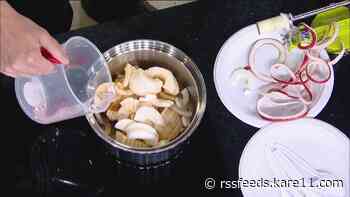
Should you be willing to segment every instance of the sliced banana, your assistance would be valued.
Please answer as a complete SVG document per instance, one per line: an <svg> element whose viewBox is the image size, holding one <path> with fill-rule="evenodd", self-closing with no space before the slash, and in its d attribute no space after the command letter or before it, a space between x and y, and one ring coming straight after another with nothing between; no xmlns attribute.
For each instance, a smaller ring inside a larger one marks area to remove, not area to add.
<svg viewBox="0 0 350 197"><path fill-rule="evenodd" d="M131 75L138 69L130 64L127 64L124 69L125 73L125 75L124 79L122 83L124 88L128 87Z"/></svg>
<svg viewBox="0 0 350 197"><path fill-rule="evenodd" d="M126 132L128 138L133 139L137 139L145 141L145 143L150 144L148 145L154 146L158 144L159 140L159 136L157 132L154 128L147 124L135 122L126 127L128 128L126 128L124 131Z"/></svg>
<svg viewBox="0 0 350 197"><path fill-rule="evenodd" d="M158 79L154 79L146 74L144 70L140 69L138 69L132 73L130 77L129 83L129 87L132 92L139 96L144 96L148 94L156 94L160 92L163 85L163 83L162 81Z"/></svg>
<svg viewBox="0 0 350 197"><path fill-rule="evenodd" d="M119 83L123 83L125 76L126 75L119 74L121 75L117 75L115 78L114 82L115 84Z"/></svg>
<svg viewBox="0 0 350 197"><path fill-rule="evenodd" d="M171 100L171 101L175 101L176 97L177 96L171 95L169 94L162 91L162 92L159 93L158 96L160 99Z"/></svg>
<svg viewBox="0 0 350 197"><path fill-rule="evenodd" d="M172 105L174 106L171 106L172 111L173 110L180 115L186 117L191 117L192 115L192 111L191 106L187 106L186 110L185 108L180 108L176 105Z"/></svg>
<svg viewBox="0 0 350 197"><path fill-rule="evenodd" d="M187 88L185 88L179 93L181 94L177 97L176 97L175 101L176 105L180 108L184 108L189 104L190 96L189 92Z"/></svg>
<svg viewBox="0 0 350 197"><path fill-rule="evenodd" d="M121 106L120 103L124 98L125 100L125 97L120 95L118 95L113 101L110 105L108 109L107 110L106 115L109 120L114 121L118 120L119 116L118 118L118 111Z"/></svg>
<svg viewBox="0 0 350 197"><path fill-rule="evenodd" d="M113 86L118 95L110 105L106 113L107 118L111 121L118 121L114 126L117 130L114 137L118 141L129 146L136 147L157 147L165 145L178 136L190 123L193 112L191 104L191 100L188 88L185 88L180 91L179 85L173 73L165 68L157 67L152 67L146 70L141 69L130 64L127 64L124 69L124 75L117 75ZM110 135L114 135L112 131L112 122L105 127L106 133Z"/></svg>
<svg viewBox="0 0 350 197"><path fill-rule="evenodd" d="M112 133L112 124L109 122L105 123L104 124L104 130L105 132L109 137Z"/></svg>
<svg viewBox="0 0 350 197"><path fill-rule="evenodd" d="M142 140L147 144L153 146L159 143L159 136L156 130L148 124L137 122L134 120L128 119L124 119L117 122L114 127L119 130L123 131L127 136L130 139L135 139Z"/></svg>
<svg viewBox="0 0 350 197"><path fill-rule="evenodd" d="M171 141L167 140L160 140L159 144L156 146L160 147L165 145L169 143Z"/></svg>
<svg viewBox="0 0 350 197"><path fill-rule="evenodd" d="M164 108L172 106L174 103L173 101L169 100L161 99L157 98L157 96L153 94L149 94L147 95L139 98L139 101L149 106L164 107Z"/></svg>
<svg viewBox="0 0 350 197"><path fill-rule="evenodd" d="M136 112L134 119L136 121L146 123L148 124L151 123L151 125L163 125L164 123L163 117L161 115L155 108L147 106L141 106Z"/></svg>
<svg viewBox="0 0 350 197"><path fill-rule="evenodd" d="M183 125L185 125L186 127L187 122L191 121L190 120L186 120L188 119L192 116L193 110L190 101L190 95L188 89L189 88L184 88L181 92L176 98L175 103L175 105L171 106L171 109L178 113L180 115L186 118L186 119L183 119Z"/></svg>
<svg viewBox="0 0 350 197"><path fill-rule="evenodd" d="M136 99L132 97L129 97L125 99L120 103L121 106L119 110L117 112L116 116L118 119L118 120L122 119L126 119L130 117L130 116L136 112L139 106L139 101Z"/></svg>
<svg viewBox="0 0 350 197"><path fill-rule="evenodd" d="M123 119L121 120L120 120L116 123L114 127L119 130L125 131L128 126L134 123L135 123L135 121L130 119Z"/></svg>
<svg viewBox="0 0 350 197"><path fill-rule="evenodd" d="M157 78L161 79L164 83L164 84L162 87L166 93L168 93L172 95L177 95L179 92L179 86L177 81L175 77L172 72L167 69L159 67L151 67L145 71L147 74L153 78Z"/></svg>
<svg viewBox="0 0 350 197"><path fill-rule="evenodd" d="M155 125L155 127L159 133L160 139L171 140L173 139L179 134L183 131L182 122L181 117L173 110L169 108L165 108L162 112L161 114L164 120L165 125Z"/></svg>
<svg viewBox="0 0 350 197"><path fill-rule="evenodd" d="M94 100L93 105L96 109L104 108L107 107L116 96L116 90L114 84L115 83L102 83L102 84L98 86L95 92Z"/></svg>
<svg viewBox="0 0 350 197"><path fill-rule="evenodd" d="M120 142L131 147L142 148L146 148L150 146L148 145L144 142L140 140L130 139L123 133L119 131L116 131L115 135L115 139L119 142Z"/></svg>
<svg viewBox="0 0 350 197"><path fill-rule="evenodd" d="M129 109L130 111L135 112L136 112L137 109L139 105L139 103L138 99L136 99L132 97L127 97L129 98L126 98L122 101L121 101L120 105L123 107L125 107Z"/></svg>
<svg viewBox="0 0 350 197"><path fill-rule="evenodd" d="M190 124L191 120L191 118L183 116L181 119L182 121L183 126L186 127Z"/></svg>
<svg viewBox="0 0 350 197"><path fill-rule="evenodd" d="M121 82L115 82L115 88L118 95L129 96L131 96L135 94L129 89L124 88L123 83Z"/></svg>

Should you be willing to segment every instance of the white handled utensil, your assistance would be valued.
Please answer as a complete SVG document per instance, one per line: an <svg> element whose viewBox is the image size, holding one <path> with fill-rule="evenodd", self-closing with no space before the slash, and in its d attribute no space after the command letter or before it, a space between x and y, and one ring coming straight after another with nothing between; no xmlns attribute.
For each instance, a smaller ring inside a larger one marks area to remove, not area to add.
<svg viewBox="0 0 350 197"><path fill-rule="evenodd" d="M266 152L266 156L271 168L276 168L273 172L280 174L279 176L283 175L282 180L288 179L289 180L304 180L304 185L298 187L288 188L291 190L296 190L304 194L308 197L320 197L324 196L331 197L343 197L345 194L345 188L341 187L318 187L322 181L329 181L340 180L340 178L336 176L329 172L319 170L314 168L304 159L298 155L293 151L287 147L283 145L278 143L274 143L268 148Z"/></svg>

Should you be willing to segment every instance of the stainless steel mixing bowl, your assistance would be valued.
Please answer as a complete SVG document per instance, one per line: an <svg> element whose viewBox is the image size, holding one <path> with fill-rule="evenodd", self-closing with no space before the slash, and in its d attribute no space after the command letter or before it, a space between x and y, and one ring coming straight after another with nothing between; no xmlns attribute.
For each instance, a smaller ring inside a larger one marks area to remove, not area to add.
<svg viewBox="0 0 350 197"><path fill-rule="evenodd" d="M180 50L173 46L163 42L151 40L136 40L120 44L108 50L104 54L109 66L111 73L122 73L126 63L130 63L145 68L153 66L158 66L166 68L172 71L178 80L181 87L189 87L191 99L195 107L195 112L192 120L189 126L176 138L166 145L161 147L144 149L136 148L125 145L115 140L105 133L103 129L103 122L99 121L98 114L87 114L86 117L89 123L98 136L102 139L114 155L121 161L130 162L137 165L155 165L169 160L179 154L182 150L189 138L199 125L204 113L206 105L206 89L203 77L196 65L191 59Z"/></svg>

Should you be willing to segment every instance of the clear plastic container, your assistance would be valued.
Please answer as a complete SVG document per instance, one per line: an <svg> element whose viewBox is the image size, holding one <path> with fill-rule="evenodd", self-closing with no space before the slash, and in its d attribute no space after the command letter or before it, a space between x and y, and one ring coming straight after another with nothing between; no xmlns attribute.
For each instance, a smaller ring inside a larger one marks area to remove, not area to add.
<svg viewBox="0 0 350 197"><path fill-rule="evenodd" d="M104 57L95 45L88 40L82 37L71 37L63 46L68 56L70 61L69 65L57 65L57 69L52 73L47 75L15 78L15 89L17 98L20 105L24 112L33 120L42 124L48 124L78 117L97 109L92 108L96 88L103 83L112 82L110 71Z"/></svg>

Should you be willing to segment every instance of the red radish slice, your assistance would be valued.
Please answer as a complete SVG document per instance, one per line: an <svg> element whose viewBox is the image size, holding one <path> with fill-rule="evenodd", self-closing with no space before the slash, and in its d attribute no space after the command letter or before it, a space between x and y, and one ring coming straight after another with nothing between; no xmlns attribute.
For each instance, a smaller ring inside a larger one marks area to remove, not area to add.
<svg viewBox="0 0 350 197"><path fill-rule="evenodd" d="M317 35L316 33L311 27L304 23L302 23L302 25L311 35L311 39L312 39L310 44L306 45L305 46L300 43L298 44L298 48L301 49L310 49L314 47L316 45L317 41Z"/></svg>
<svg viewBox="0 0 350 197"><path fill-rule="evenodd" d="M257 111L260 116L264 119L271 121L285 121L292 120L304 117L306 116L308 112L308 108L306 104L297 99L290 98L290 97L282 93L278 92L272 92L268 94L259 99L257 103Z"/></svg>
<svg viewBox="0 0 350 197"><path fill-rule="evenodd" d="M286 52L288 51L286 49L281 42L275 39L272 39L268 38L266 39L262 39L258 40L254 43L252 48L250 49L248 63L249 63L250 71L253 72L256 77L261 80L267 82L277 82L268 75L261 73L257 72L256 68L256 64L255 59L257 50L261 47L264 46L268 45L272 46L278 50L279 56L277 63L284 63L286 60L287 56Z"/></svg>

